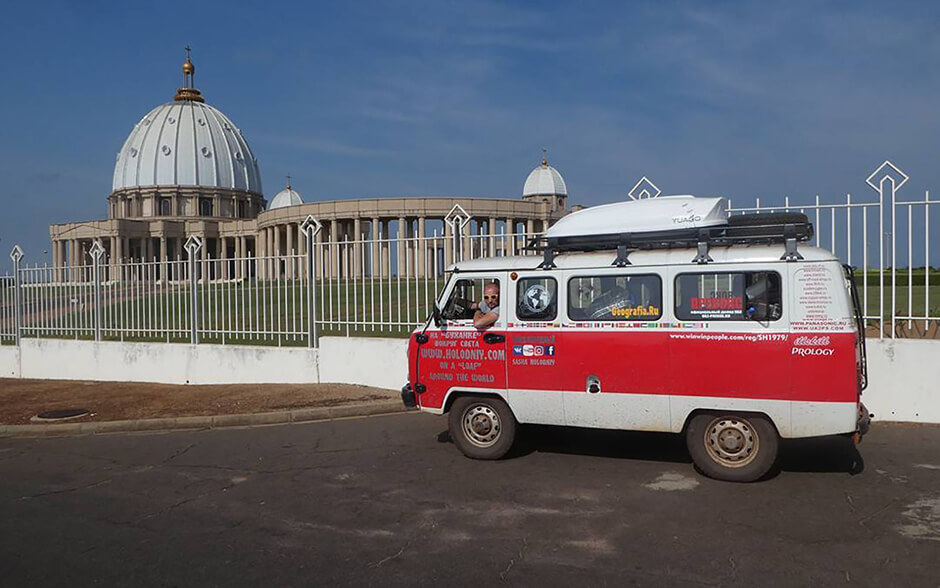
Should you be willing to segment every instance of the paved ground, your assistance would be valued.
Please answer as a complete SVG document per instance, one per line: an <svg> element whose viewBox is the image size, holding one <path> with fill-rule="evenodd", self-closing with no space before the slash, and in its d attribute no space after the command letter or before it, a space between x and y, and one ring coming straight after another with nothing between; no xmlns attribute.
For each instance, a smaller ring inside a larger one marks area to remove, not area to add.
<svg viewBox="0 0 940 588"><path fill-rule="evenodd" d="M0 424L29 424L31 418L43 411L81 407L91 412L90 416L67 421L71 423L213 415L242 414L279 411L301 408L332 406L400 398L398 391L346 384L250 384L228 385L174 385L147 383L6 379L0 378Z"/></svg>
<svg viewBox="0 0 940 588"><path fill-rule="evenodd" d="M263 428L65 438L0 440L0 582L7 586L45 585L275 586L286 585L559 585L937 586L940 549L940 427L877 425L857 453L849 441L834 438L785 444L779 474L759 484L739 485L711 481L694 474L680 439L674 436L541 428L523 430L524 441L510 460L480 463L463 458L447 438L443 418L410 414Z"/></svg>

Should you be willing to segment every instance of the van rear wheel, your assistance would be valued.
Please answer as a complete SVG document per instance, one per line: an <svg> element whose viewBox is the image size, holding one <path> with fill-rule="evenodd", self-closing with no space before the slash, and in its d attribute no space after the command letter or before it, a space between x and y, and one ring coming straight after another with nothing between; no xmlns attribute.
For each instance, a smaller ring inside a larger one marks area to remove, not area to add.
<svg viewBox="0 0 940 588"><path fill-rule="evenodd" d="M449 413L449 431L451 438L463 454L474 459L494 460L503 457L509 450L513 444L516 428L516 421L509 406L501 399L496 397L461 397L456 399Z"/></svg>
<svg viewBox="0 0 940 588"><path fill-rule="evenodd" d="M765 416L728 413L698 414L690 422L686 432L686 442L694 463L706 476L725 481L750 482L758 480L768 472L776 460L779 442L779 438L773 425Z"/></svg>

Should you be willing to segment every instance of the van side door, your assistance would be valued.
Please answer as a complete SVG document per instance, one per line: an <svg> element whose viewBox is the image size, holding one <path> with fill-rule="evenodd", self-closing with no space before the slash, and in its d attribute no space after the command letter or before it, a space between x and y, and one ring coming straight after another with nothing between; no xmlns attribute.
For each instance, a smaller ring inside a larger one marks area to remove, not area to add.
<svg viewBox="0 0 940 588"><path fill-rule="evenodd" d="M501 294L506 281L504 272L456 274L442 301L441 314L444 322L439 326L431 325L426 332L427 340L418 350L418 379L426 388L419 396L417 401L422 408L434 410L443 409L447 395L453 391L494 392L505 398L506 386L506 338L507 308ZM494 325L480 329L474 327L474 317L480 310L494 310L500 315ZM500 291L498 303L484 297L491 296L494 285Z"/></svg>
<svg viewBox="0 0 940 588"><path fill-rule="evenodd" d="M565 275L566 314L563 346L558 354L559 380L563 381L566 424L574 426L661 431L669 430L668 365L668 333L662 326L664 303L664 281L660 271L644 268L611 268L569 270Z"/></svg>

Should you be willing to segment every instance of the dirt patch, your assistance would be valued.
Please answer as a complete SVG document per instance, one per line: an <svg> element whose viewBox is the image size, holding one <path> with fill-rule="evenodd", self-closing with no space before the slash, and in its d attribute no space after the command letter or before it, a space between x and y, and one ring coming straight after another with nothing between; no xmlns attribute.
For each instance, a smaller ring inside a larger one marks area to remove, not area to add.
<svg viewBox="0 0 940 588"><path fill-rule="evenodd" d="M322 407L398 398L398 393L392 390L345 384L268 384L208 385L202 386L120 382L67 381L0 379L0 424L30 424L30 418L43 411L70 408L86 408L92 413L87 417L67 421L78 422L189 416L198 416L280 411L308 407Z"/></svg>

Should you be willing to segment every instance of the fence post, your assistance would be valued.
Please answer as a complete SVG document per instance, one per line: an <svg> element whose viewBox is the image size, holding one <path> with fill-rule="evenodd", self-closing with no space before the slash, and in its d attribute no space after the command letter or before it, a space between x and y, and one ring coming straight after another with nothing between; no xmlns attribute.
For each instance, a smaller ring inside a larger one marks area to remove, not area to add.
<svg viewBox="0 0 940 588"><path fill-rule="evenodd" d="M190 317L191 323L190 332L192 344L199 344L199 311L197 290L198 280L198 266L199 262L197 258L199 252L203 244L201 239L195 235L191 235L187 240L184 246L189 256L189 265L190 298L191 310Z"/></svg>
<svg viewBox="0 0 940 588"><path fill-rule="evenodd" d="M321 223L311 215L308 215L299 228L305 236L306 244L306 271L308 278L307 303L308 309L307 325L308 331L308 347L313 348L318 347L318 337L316 321L316 272L315 237L322 227Z"/></svg>
<svg viewBox="0 0 940 588"><path fill-rule="evenodd" d="M105 250L100 241L96 239L89 251L92 257L93 263L93 278L94 312L93 316L94 324L94 333L95 341L102 341L101 306L101 279L100 274L101 264L101 260Z"/></svg>
<svg viewBox="0 0 940 588"><path fill-rule="evenodd" d="M23 306L22 285L20 271L20 263L24 255L22 250L19 245L15 245L10 254L10 257L14 264L14 302L15 324L15 342L16 346L20 346L22 333L23 313Z"/></svg>
<svg viewBox="0 0 940 588"><path fill-rule="evenodd" d="M890 194L889 211L890 216L891 276L891 321L890 326L892 340L896 337L895 327L897 306L896 302L896 257L895 252L896 238L896 192L909 180L908 176L891 162L886 160L866 179L866 183L879 194L879 228L882 235L882 239L879 249L880 261L879 265L880 327L879 338L884 338L884 325L885 321L884 302L884 252L885 246L884 211L886 192ZM912 309L908 308L908 316L912 316ZM867 267L866 269L866 288L867 286Z"/></svg>
<svg viewBox="0 0 940 588"><path fill-rule="evenodd" d="M455 204L444 220L452 228L453 248L453 259L454 263L462 261L464 256L463 245L463 229L470 220L470 216L459 204Z"/></svg>

